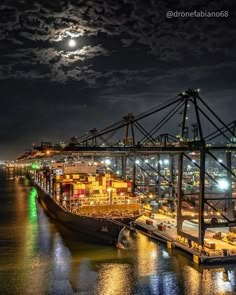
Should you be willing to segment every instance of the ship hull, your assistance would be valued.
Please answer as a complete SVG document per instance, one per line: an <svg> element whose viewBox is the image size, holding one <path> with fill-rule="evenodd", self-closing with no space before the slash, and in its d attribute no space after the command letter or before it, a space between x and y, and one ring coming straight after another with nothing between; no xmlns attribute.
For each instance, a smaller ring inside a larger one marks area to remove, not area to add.
<svg viewBox="0 0 236 295"><path fill-rule="evenodd" d="M79 237L89 240L96 243L100 243L108 245L115 245L118 241L118 236L125 223L127 225L138 217L121 218L117 218L113 221L105 218L103 218L84 216L77 215L64 210L55 202L49 194L45 192L42 188L37 185L34 186L37 188L38 194L38 199L41 205L48 215L52 218L61 223L72 230L77 233ZM118 223L122 223L122 225Z"/></svg>

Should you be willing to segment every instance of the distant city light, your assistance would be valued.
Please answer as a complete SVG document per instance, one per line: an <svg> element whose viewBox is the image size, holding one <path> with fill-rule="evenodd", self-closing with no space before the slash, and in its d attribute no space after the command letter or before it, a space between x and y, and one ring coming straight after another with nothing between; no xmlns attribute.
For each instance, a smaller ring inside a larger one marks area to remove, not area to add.
<svg viewBox="0 0 236 295"><path fill-rule="evenodd" d="M168 159L164 159L164 164L167 165L169 164L169 160Z"/></svg>
<svg viewBox="0 0 236 295"><path fill-rule="evenodd" d="M137 160L134 162L139 165L141 163L139 162L141 161Z"/></svg>
<svg viewBox="0 0 236 295"><path fill-rule="evenodd" d="M69 47L73 48L74 47L76 46L76 41L74 39L70 39L68 43Z"/></svg>
<svg viewBox="0 0 236 295"><path fill-rule="evenodd" d="M32 165L31 163L31 167L34 171L35 170L40 168L38 164L34 163Z"/></svg>
<svg viewBox="0 0 236 295"><path fill-rule="evenodd" d="M229 187L229 182L225 179L222 179L218 180L218 187L221 189L228 189Z"/></svg>
<svg viewBox="0 0 236 295"><path fill-rule="evenodd" d="M218 159L218 162L221 163L224 161L222 159Z"/></svg>
<svg viewBox="0 0 236 295"><path fill-rule="evenodd" d="M145 163L148 163L150 161L147 159L145 159Z"/></svg>

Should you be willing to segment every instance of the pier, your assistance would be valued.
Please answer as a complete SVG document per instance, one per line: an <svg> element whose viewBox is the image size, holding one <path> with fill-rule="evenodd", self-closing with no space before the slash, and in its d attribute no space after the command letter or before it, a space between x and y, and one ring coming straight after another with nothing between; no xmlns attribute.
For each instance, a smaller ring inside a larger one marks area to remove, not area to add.
<svg viewBox="0 0 236 295"><path fill-rule="evenodd" d="M200 246L193 242L189 243L188 239L185 239L177 234L177 223L176 219L162 214L156 214L155 219L151 219L145 216L140 217L139 219L134 222L133 226L142 233L152 239L165 243L169 249L177 248L182 250L186 253L190 254L194 263L199 264L205 263L210 264L220 264L229 262L231 263L236 262L236 246L223 241L219 239L219 232L224 235L228 234L226 228L220 228L212 229L205 234L204 244L201 248ZM190 230L193 230L197 225L191 222L187 222L187 225Z"/></svg>

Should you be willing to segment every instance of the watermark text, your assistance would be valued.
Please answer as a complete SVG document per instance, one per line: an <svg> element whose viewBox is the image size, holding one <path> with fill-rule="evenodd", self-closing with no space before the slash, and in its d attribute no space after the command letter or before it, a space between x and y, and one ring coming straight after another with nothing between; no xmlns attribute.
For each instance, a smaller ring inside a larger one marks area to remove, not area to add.
<svg viewBox="0 0 236 295"><path fill-rule="evenodd" d="M192 11L180 11L177 10L173 11L167 11L166 16L168 18L226 18L229 16L229 12L227 11L207 11L199 10L201 11L196 10Z"/></svg>

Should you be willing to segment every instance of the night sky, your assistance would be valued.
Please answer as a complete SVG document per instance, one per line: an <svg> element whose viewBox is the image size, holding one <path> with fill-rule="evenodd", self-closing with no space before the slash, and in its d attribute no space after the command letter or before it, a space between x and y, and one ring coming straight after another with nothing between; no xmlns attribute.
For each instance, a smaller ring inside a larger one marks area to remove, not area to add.
<svg viewBox="0 0 236 295"><path fill-rule="evenodd" d="M13 159L34 143L42 141L64 141L73 136L79 135L94 127L99 129L116 121L129 112L138 114L191 87L201 88L201 95L227 123L236 119L236 86L235 82L236 72L236 1L199 1L117 0L58 0L36 1L30 0L6 1L2 0L0 4L0 81L1 89L0 112L0 159ZM228 17L206 17L166 18L167 11L228 11ZM68 43L72 37L76 42L75 48L69 48Z"/></svg>

